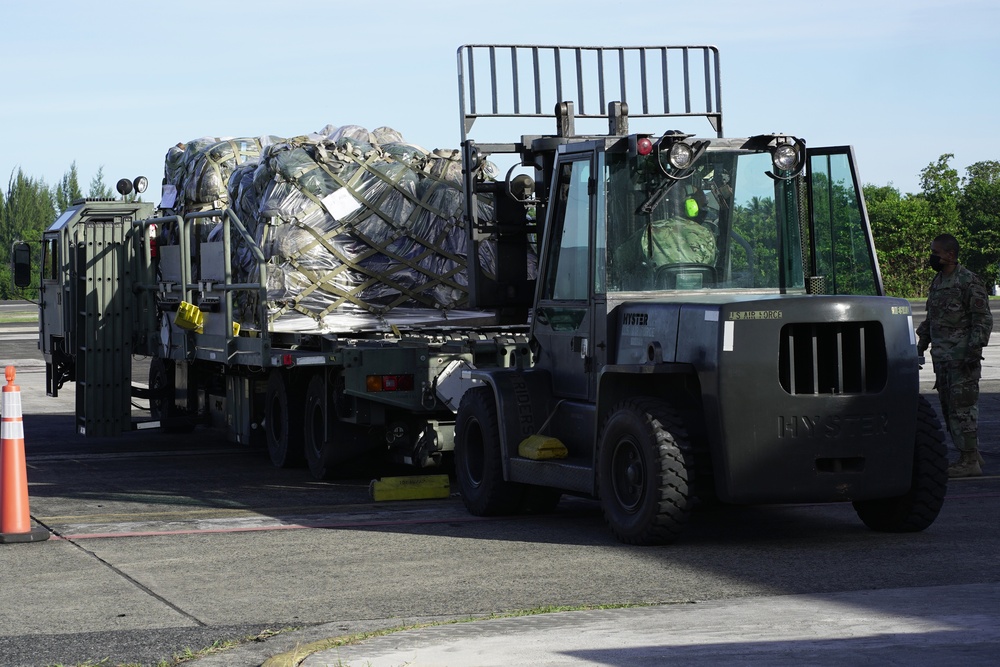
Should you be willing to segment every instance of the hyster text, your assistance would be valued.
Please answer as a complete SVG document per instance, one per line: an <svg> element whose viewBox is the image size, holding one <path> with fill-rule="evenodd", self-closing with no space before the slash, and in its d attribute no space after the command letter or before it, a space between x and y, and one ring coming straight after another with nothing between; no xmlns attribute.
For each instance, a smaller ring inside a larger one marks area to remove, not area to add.
<svg viewBox="0 0 1000 667"><path fill-rule="evenodd" d="M849 439L879 436L888 432L888 413L867 413L869 414L821 415L810 416L800 415L779 415L777 419L778 431L778 438L835 439Z"/></svg>

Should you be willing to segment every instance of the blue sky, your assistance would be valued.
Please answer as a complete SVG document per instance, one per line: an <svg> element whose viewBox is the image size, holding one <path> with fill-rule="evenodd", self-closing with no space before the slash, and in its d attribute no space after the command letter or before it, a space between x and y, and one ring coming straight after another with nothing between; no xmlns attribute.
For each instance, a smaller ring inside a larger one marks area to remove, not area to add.
<svg viewBox="0 0 1000 667"><path fill-rule="evenodd" d="M0 190L17 168L54 185L75 160L83 190L100 167L109 186L121 177L148 176L151 184L146 200L158 200L164 155L171 145L203 136L299 135L333 125L391 126L425 148L456 148L459 138L455 51L464 43L595 45L713 44L720 49L725 130L730 137L782 131L804 138L810 146L853 144L863 181L918 192L920 171L946 152L961 175L975 161L1000 160L1000 4L994 0L841 0L837 3L736 0L705 2L587 0L491 3L444 0L423 3L388 0L368 3L303 0L225 2L177 0L168 3L51 1L42 3L4 2L0 20L0 134Z"/></svg>

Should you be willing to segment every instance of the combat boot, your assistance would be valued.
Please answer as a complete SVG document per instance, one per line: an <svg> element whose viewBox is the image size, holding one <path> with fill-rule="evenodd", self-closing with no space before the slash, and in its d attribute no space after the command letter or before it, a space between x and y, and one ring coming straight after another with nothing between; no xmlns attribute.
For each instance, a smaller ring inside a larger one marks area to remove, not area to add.
<svg viewBox="0 0 1000 667"><path fill-rule="evenodd" d="M981 476L982 471L977 450L961 451L958 461L948 467L948 477L953 478Z"/></svg>

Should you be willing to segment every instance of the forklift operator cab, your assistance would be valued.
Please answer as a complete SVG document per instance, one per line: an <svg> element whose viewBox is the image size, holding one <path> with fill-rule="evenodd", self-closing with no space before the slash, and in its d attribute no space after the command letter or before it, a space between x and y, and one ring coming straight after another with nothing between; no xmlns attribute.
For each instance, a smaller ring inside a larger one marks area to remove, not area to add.
<svg viewBox="0 0 1000 667"><path fill-rule="evenodd" d="M630 289L643 290L652 286L658 289L697 289L715 284L715 263L717 256L717 240L712 225L705 222L707 205L699 205L698 200L705 200L704 195L689 186L677 186L664 202L666 217L657 219L653 217L615 250L613 265L617 270L620 283Z"/></svg>

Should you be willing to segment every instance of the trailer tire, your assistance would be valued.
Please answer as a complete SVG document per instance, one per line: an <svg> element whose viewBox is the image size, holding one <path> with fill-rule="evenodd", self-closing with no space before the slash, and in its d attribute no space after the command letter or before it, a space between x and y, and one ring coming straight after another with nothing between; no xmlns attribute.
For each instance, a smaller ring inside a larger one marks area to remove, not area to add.
<svg viewBox="0 0 1000 667"><path fill-rule="evenodd" d="M916 437L911 488L908 492L898 497L882 499L855 501L853 505L860 519L870 528L877 531L894 533L919 532L930 526L936 520L944 501L948 481L947 466L947 452L941 427L933 409L925 397L919 396Z"/></svg>
<svg viewBox="0 0 1000 667"><path fill-rule="evenodd" d="M274 369L268 379L265 395L265 406L264 427L269 455L273 465L280 468L297 466L303 462L302 434L304 417L302 409L301 390L296 390L289 374L281 370Z"/></svg>
<svg viewBox="0 0 1000 667"><path fill-rule="evenodd" d="M326 480L332 476L332 466L327 463L331 456L331 416L328 412L328 403L325 382L322 374L315 374L310 380L306 390L304 403L303 440L306 461L312 476L317 480Z"/></svg>
<svg viewBox="0 0 1000 667"><path fill-rule="evenodd" d="M194 420L178 409L174 401L174 361L157 358L151 360L149 367L148 385L151 395L149 401L151 418L160 421L160 429L166 433L189 433L195 428Z"/></svg>
<svg viewBox="0 0 1000 667"><path fill-rule="evenodd" d="M463 502L470 513L477 516L514 514L520 511L524 489L522 485L504 480L496 403L492 389L486 387L477 387L468 391L463 395L456 417L454 458L455 474Z"/></svg>
<svg viewBox="0 0 1000 667"><path fill-rule="evenodd" d="M337 471L337 465L353 457L360 455L366 448L366 443L360 428L355 424L342 422L333 404L322 374L316 374L310 380L305 393L303 423L303 440L305 459L313 478L319 481L333 479Z"/></svg>
<svg viewBox="0 0 1000 667"><path fill-rule="evenodd" d="M598 465L598 492L606 521L618 539L626 543L638 545L669 544L679 536L690 515L693 498L689 484L690 450L680 414L658 399L633 398L619 403L612 411L605 424L599 440Z"/></svg>

